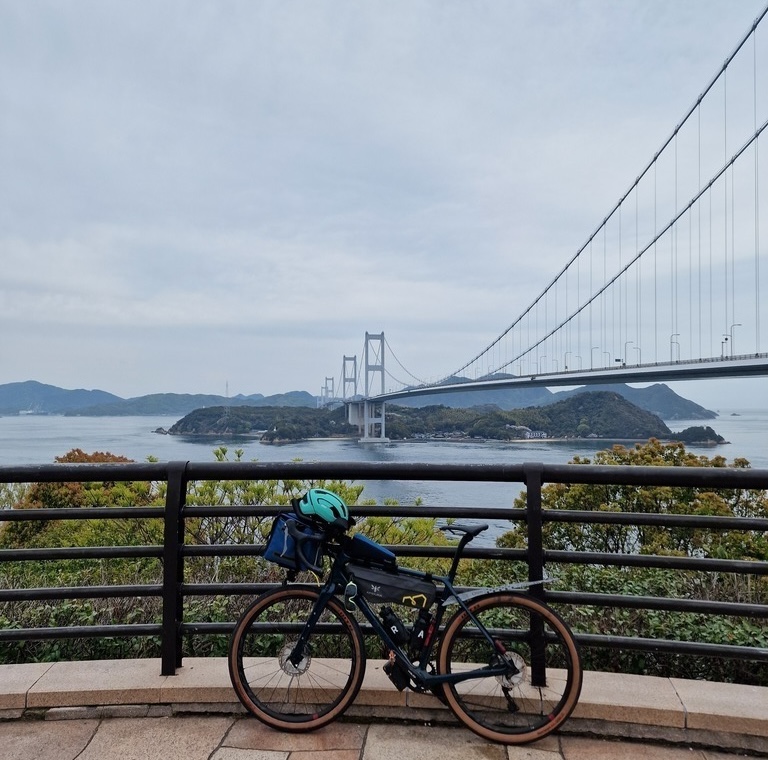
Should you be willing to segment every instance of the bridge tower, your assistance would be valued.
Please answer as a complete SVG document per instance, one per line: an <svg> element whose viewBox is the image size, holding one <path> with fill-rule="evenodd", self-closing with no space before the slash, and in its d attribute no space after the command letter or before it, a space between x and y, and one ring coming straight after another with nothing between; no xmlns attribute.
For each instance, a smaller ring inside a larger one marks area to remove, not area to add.
<svg viewBox="0 0 768 760"><path fill-rule="evenodd" d="M357 356L345 356L343 358L343 366L342 397L345 401L353 398L357 395L358 389Z"/></svg>
<svg viewBox="0 0 768 760"><path fill-rule="evenodd" d="M318 400L318 408L324 407L333 402L335 398L334 381L334 377L326 377L324 386L321 389L320 397Z"/></svg>
<svg viewBox="0 0 768 760"><path fill-rule="evenodd" d="M366 332L365 339L364 364L365 380L365 399L361 402L348 404L348 420L350 424L356 424L362 435L360 442L365 443L373 443L388 442L385 430L385 403L369 399L371 395L379 395L384 393L385 387L384 374L385 370L384 357L385 338L384 333L374 334Z"/></svg>
<svg viewBox="0 0 768 760"><path fill-rule="evenodd" d="M385 389L384 368L384 333L377 334L365 333L365 396L369 397L373 394L383 394ZM374 388L374 382L377 376L379 380L379 389Z"/></svg>

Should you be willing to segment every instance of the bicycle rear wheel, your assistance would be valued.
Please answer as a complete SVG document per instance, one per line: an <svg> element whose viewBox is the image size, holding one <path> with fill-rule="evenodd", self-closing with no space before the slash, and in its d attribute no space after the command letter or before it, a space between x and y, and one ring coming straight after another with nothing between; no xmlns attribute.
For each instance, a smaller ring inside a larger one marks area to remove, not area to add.
<svg viewBox="0 0 768 760"><path fill-rule="evenodd" d="M343 713L356 696L362 683L365 669L365 656L362 636L356 621L348 615L337 599L330 599L313 630L297 664L288 659L319 597L317 587L290 586L262 595L241 616L231 638L228 658L231 680L239 699L249 712L263 722L277 729L300 732L317 729L333 721Z"/></svg>
<svg viewBox="0 0 768 760"><path fill-rule="evenodd" d="M459 610L447 623L438 654L438 673L445 674L510 663L509 673L502 676L483 676L443 686L445 697L454 714L472 731L490 740L506 744L523 744L542 738L562 725L574 709L581 690L582 670L577 646L569 629L560 617L547 606L528 596L504 592L483 597L471 603L469 608L479 621L492 635L495 647L481 635L478 627L464 610Z"/></svg>

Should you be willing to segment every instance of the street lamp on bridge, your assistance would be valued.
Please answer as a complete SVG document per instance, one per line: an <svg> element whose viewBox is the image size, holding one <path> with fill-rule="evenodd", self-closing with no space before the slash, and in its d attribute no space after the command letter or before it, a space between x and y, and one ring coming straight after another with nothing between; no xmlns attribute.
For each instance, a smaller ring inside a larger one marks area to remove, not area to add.
<svg viewBox="0 0 768 760"><path fill-rule="evenodd" d="M675 338L680 336L679 332L671 335L670 340L670 362L675 361L674 354L675 353L673 347L675 344L677 347L677 361L679 361L680 355L680 345L678 341L674 340Z"/></svg>
<svg viewBox="0 0 768 760"><path fill-rule="evenodd" d="M628 364L627 348L629 344L633 344L634 342L633 340L629 340L624 342L624 365Z"/></svg>
<svg viewBox="0 0 768 760"><path fill-rule="evenodd" d="M741 323L736 323L731 325L726 341L730 338L730 354L732 358L735 355L734 344L734 328L738 326L742 326Z"/></svg>

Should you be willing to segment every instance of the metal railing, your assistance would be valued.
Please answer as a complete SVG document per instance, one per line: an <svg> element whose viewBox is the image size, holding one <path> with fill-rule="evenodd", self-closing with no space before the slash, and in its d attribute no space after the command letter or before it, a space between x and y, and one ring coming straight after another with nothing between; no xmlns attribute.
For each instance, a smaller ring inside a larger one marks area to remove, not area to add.
<svg viewBox="0 0 768 760"><path fill-rule="evenodd" d="M768 519L607 511L542 509L542 488L546 483L676 487L680 488L768 490L768 471L711 467L661 467L521 464L515 465L436 465L432 464L173 462L138 464L69 464L0 467L0 483L166 482L165 506L34 509L11 509L0 512L0 521L151 519L163 518L163 545L0 549L0 563L82 559L155 558L163 564L161 584L0 589L0 602L141 597L159 597L162 601L162 622L155 623L0 629L0 642L97 637L160 636L162 675L173 674L182 663L184 637L230 633L234 623L184 621L184 601L194 596L258 594L269 586L263 583L185 583L185 562L192 557L259 556L263 545L234 543L206 545L185 543L185 521L193 518L270 517L286 509L274 505L192 506L186 504L189 484L207 481L338 480L358 482L395 480L525 484L527 507L493 506L367 506L352 509L355 516L420 517L504 520L526 524L527 548L467 547L466 558L525 562L529 581L542 581L548 564L578 564L724 573L758 577L768 575L768 561L720 559L680 556L564 551L545 546L547 523L604 524L768 533ZM736 616L758 620L768 619L768 605L721 601L548 590L539 583L530 592L555 605L691 612L715 616ZM583 646L710 656L768 663L768 647L579 633L575 636ZM401 557L450 557L453 547L401 545L390 547Z"/></svg>

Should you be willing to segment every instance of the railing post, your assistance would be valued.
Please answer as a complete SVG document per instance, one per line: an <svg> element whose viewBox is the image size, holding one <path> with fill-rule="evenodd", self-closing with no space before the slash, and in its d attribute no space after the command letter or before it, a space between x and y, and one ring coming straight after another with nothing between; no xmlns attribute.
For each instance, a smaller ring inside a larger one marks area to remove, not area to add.
<svg viewBox="0 0 768 760"><path fill-rule="evenodd" d="M539 600L544 601L544 591L542 582L544 574L543 528L542 509L542 485L543 465L539 463L524 463L524 478L527 489L527 502L526 517L528 532L528 580L534 585L530 585L530 594ZM532 617L530 630L531 640L531 681L534 686L546 686L546 664L543 622L539 617Z"/></svg>
<svg viewBox="0 0 768 760"><path fill-rule="evenodd" d="M524 480L527 490L527 506L526 517L528 533L528 580L536 585L531 586L530 593L543 601L544 594L541 582L544 576L543 528L542 509L542 485L543 465L538 463L524 463Z"/></svg>
<svg viewBox="0 0 768 760"><path fill-rule="evenodd" d="M181 624L183 615L183 599L181 593L181 588L183 581L183 561L182 550L184 539L183 509L186 499L186 470L188 461L177 461L168 463L168 478L165 509L163 564L163 613L161 654L162 664L161 675L175 675L182 662Z"/></svg>

